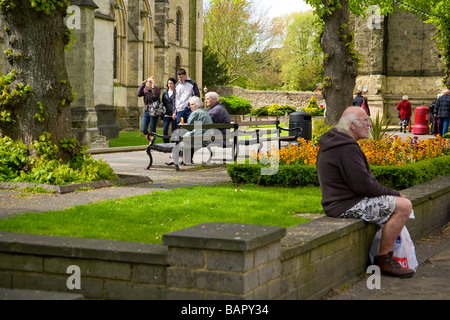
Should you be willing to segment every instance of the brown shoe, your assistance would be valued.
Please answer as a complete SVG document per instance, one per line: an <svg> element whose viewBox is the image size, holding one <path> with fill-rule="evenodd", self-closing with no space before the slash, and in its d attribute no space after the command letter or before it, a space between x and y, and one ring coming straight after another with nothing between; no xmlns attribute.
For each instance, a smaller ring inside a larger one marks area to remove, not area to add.
<svg viewBox="0 0 450 320"><path fill-rule="evenodd" d="M398 262L393 258L393 253L392 251L385 255L379 255L374 258L374 265L377 265L380 269L382 274L390 276L404 278L408 278L413 276L415 272L413 270L406 268L402 268Z"/></svg>

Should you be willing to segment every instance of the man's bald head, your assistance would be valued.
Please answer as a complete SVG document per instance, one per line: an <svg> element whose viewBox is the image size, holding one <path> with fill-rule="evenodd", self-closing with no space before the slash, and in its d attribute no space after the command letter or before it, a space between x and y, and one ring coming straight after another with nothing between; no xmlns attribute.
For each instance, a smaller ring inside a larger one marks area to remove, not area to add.
<svg viewBox="0 0 450 320"><path fill-rule="evenodd" d="M345 109L336 127L338 130L343 131L350 135L356 140L367 138L371 125L370 120L365 111L360 107L355 106L351 106Z"/></svg>

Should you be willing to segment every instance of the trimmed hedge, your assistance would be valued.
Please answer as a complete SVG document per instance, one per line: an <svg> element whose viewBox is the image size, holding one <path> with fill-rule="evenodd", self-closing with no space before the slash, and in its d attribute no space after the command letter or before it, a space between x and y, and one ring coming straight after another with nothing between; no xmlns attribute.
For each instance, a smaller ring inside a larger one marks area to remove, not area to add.
<svg viewBox="0 0 450 320"><path fill-rule="evenodd" d="M371 166L374 176L382 184L396 190L400 190L408 188L433 179L438 176L442 176L450 174L450 155L449 155L439 157L420 161L402 166L393 166L389 165L383 166Z"/></svg>
<svg viewBox="0 0 450 320"><path fill-rule="evenodd" d="M261 168L268 167L260 164L242 164L236 163L227 165L227 172L233 182L239 184L248 183L271 186L294 187L313 185L314 186L319 186L316 166L304 165L298 164L280 165L276 174L272 175L261 175ZM374 176L381 184L396 190L402 190L410 187L430 180L438 176L450 175L450 155L424 160L414 163L410 163L403 166L370 166Z"/></svg>
<svg viewBox="0 0 450 320"><path fill-rule="evenodd" d="M230 114L236 114L243 115L247 114L252 110L251 105L249 101L243 98L238 97L234 96L230 95L232 96L224 97L219 97L219 101L227 110Z"/></svg>
<svg viewBox="0 0 450 320"><path fill-rule="evenodd" d="M312 185L319 186L317 172L315 166L295 164L285 165L280 165L276 174L272 175L261 175L261 168L267 167L269 166L264 166L258 163L259 164L229 164L227 167L227 172L234 183L248 183L262 185L273 186L294 187Z"/></svg>

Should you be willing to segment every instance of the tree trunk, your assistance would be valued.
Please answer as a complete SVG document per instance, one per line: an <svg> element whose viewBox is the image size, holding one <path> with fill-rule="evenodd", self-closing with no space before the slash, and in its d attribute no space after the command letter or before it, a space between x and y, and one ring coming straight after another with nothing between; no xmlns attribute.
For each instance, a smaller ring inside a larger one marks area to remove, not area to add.
<svg viewBox="0 0 450 320"><path fill-rule="evenodd" d="M327 107L325 124L335 125L341 116L345 108L352 105L353 97L353 90L355 85L358 67L358 63L353 50L353 37L350 31L349 24L349 17L348 4L346 0L339 0L343 8L335 9L333 13L324 17L325 27L322 37L321 44L324 54L324 67L325 77L323 89L323 96L326 102ZM323 2L328 4L328 1Z"/></svg>
<svg viewBox="0 0 450 320"><path fill-rule="evenodd" d="M0 123L2 133L14 139L19 139L28 144L38 139L39 135L46 131L51 133L53 143L59 145L60 138L67 138L71 137L70 103L73 99L65 64L65 46L68 42L67 29L64 22L67 6L56 5L51 14L36 11L30 4L29 0L14 0L16 7L5 12L4 9L0 10L0 18L3 22L5 33L5 48L10 52L6 54L7 64L7 71L17 70L15 82L11 85L11 89L17 88L18 83L27 84L32 88L32 92L20 103L11 106L13 121L6 124ZM36 114L40 114L40 119L37 119Z"/></svg>

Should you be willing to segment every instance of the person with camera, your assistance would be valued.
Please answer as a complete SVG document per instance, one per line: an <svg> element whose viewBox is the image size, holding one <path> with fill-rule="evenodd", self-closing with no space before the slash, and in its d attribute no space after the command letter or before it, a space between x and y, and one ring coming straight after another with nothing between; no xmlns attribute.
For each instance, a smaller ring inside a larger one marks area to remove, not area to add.
<svg viewBox="0 0 450 320"><path fill-rule="evenodd" d="M143 81L140 87L137 92L137 97L143 97L144 105L144 112L142 120L142 132L146 137L149 141L153 141L155 137L150 135L148 129L150 123L150 132L156 132L158 117L151 115L149 110L152 104L157 101L160 101L160 97L161 91L155 84L155 80L154 76L150 76L149 78Z"/></svg>

